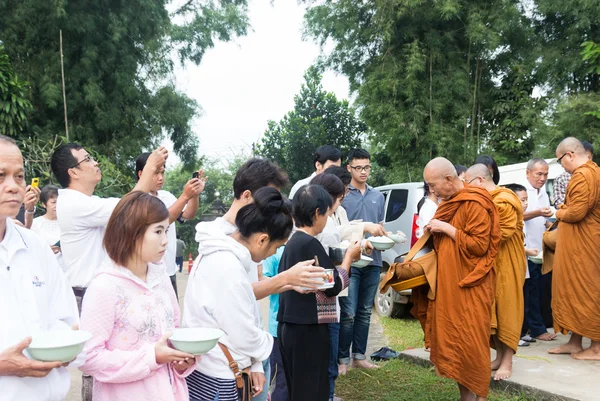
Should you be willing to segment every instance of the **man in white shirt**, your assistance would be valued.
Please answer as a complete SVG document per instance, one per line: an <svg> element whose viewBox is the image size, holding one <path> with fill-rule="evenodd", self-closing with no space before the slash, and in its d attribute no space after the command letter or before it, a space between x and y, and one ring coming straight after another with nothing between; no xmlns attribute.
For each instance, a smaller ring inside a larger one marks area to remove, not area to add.
<svg viewBox="0 0 600 401"><path fill-rule="evenodd" d="M50 248L37 235L22 227L17 226L12 220L17 214L24 198L26 185L22 155L14 141L0 134L0 306L0 398L4 401L51 401L64 399L70 387L70 375L60 362L41 362L29 359L25 350L31 342L30 334L37 331L60 330L69 330L79 322L75 298Z"/></svg>
<svg viewBox="0 0 600 401"><path fill-rule="evenodd" d="M166 266L166 271L171 280L176 296L178 296L176 280L176 274L178 270L176 259L177 240L175 220L182 222L195 218L199 205L199 196L205 187L206 179L202 170L197 171L198 177L188 181L184 187L183 192L178 199L168 191L160 189L164 186L165 171L164 166L154 174L152 187L150 193L160 199L169 210L169 217L170 225L167 232L168 238L168 243L164 258ZM140 180L150 155L148 151L139 155L136 160L136 179Z"/></svg>
<svg viewBox="0 0 600 401"><path fill-rule="evenodd" d="M107 256L102 244L105 227L120 198L102 198L92 195L102 176L97 162L83 147L75 143L61 145L53 154L51 160L51 168L58 181L64 189L60 189L56 209L61 233L60 240L68 280L77 298L79 309L87 287L95 276L96 269L100 267ZM133 190L151 192L154 174L164 166L168 153L164 147L160 147L152 153L142 176Z"/></svg>
<svg viewBox="0 0 600 401"><path fill-rule="evenodd" d="M329 166L341 166L341 151L334 147L329 145L325 145L320 147L315 151L314 160L315 171L310 176L300 180L292 187L289 194L289 198L291 201L299 188L310 183L311 180L317 175L322 174Z"/></svg>
<svg viewBox="0 0 600 401"><path fill-rule="evenodd" d="M524 214L526 237L526 248L542 250L542 238L546 228L547 219L553 215L553 211L550 207L550 201L545 189L549 168L547 163L544 159L534 158L529 161L526 169L527 181L526 185L528 196L528 206ZM544 341L552 341L557 335L548 333L542 317L541 305L543 285L544 280L541 271L542 265L528 260L528 266L530 278L526 280L524 288L525 298L525 315L522 333L522 338L528 342L535 338ZM526 335L529 329L529 336Z"/></svg>

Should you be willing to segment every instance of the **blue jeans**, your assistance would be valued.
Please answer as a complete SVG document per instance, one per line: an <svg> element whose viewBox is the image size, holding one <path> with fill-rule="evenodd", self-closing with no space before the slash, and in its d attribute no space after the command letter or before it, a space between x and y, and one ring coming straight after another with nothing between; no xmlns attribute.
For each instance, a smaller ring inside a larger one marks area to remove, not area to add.
<svg viewBox="0 0 600 401"><path fill-rule="evenodd" d="M330 390L329 399L332 400L334 396L335 382L338 376L338 351L339 345L340 323L330 323L329 326L330 350L329 366L328 371L329 372Z"/></svg>
<svg viewBox="0 0 600 401"><path fill-rule="evenodd" d="M358 268L352 267L348 297L340 297L341 315L338 359L340 364L349 364L350 360L350 349L352 346L352 358L356 360L365 360L366 349L368 338L371 314L373 304L380 279L380 266L368 266L363 268Z"/></svg>
<svg viewBox="0 0 600 401"><path fill-rule="evenodd" d="M270 379L270 362L268 358L267 360L263 361L263 365L264 373L266 378L266 382L263 390L258 396L252 397L253 401L267 401L269 393Z"/></svg>
<svg viewBox="0 0 600 401"><path fill-rule="evenodd" d="M541 270L542 269L542 265L528 261L528 267L530 275L530 278L525 281L524 290L524 299L525 303L524 314L524 321L522 331L522 335L525 335L529 329L531 337L535 338L548 331L543 321L541 310L541 293L543 278Z"/></svg>
<svg viewBox="0 0 600 401"><path fill-rule="evenodd" d="M274 337L274 344L270 359L271 376L269 380L274 386L271 396L271 401L289 401L289 394L280 350L277 337Z"/></svg>

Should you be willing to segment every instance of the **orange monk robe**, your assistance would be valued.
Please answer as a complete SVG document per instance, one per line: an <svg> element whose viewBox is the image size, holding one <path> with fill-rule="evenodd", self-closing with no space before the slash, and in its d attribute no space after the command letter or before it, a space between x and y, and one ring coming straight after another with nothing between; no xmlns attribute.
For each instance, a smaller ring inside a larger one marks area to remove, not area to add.
<svg viewBox="0 0 600 401"><path fill-rule="evenodd" d="M492 333L497 335L498 339L516 352L521 334L524 312L524 302L523 289L526 273L526 259L523 228L524 224L522 204L513 191L503 188L498 188L490 192L494 203L499 213L499 220L501 232L500 248L495 262L496 280L495 302L492 311Z"/></svg>
<svg viewBox="0 0 600 401"><path fill-rule="evenodd" d="M596 341L600 341L600 248L599 244L600 234L600 169L595 163L590 161L575 170L567 188L565 204L556 214L559 224L557 232L557 240L554 264L552 290L552 306L555 331L566 334L570 331Z"/></svg>
<svg viewBox="0 0 600 401"><path fill-rule="evenodd" d="M492 308L495 291L495 273L493 267L500 243L500 229L497 210L487 190L467 186L451 198L442 202L433 218L450 223L456 230L456 240L442 233L434 235L434 244L438 257L438 270L436 300L429 302L427 321L432 361L441 375L453 379L477 395L484 397L488 394L491 371L489 344Z"/></svg>

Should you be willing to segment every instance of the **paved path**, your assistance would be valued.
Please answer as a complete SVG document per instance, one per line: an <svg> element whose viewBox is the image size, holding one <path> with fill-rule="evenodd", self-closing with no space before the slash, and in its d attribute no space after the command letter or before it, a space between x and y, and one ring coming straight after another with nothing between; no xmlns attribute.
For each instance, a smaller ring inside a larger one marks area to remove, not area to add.
<svg viewBox="0 0 600 401"><path fill-rule="evenodd" d="M513 363L513 376L508 380L500 382L490 381L493 387L503 390L511 390L528 394L538 400L568 400L595 401L600 400L600 362L578 361L573 359L568 355L552 355L547 353L548 349L567 342L568 336L559 335L555 341L550 342L538 341L527 347L520 347ZM429 353L421 349L402 351L401 357L423 364L429 364ZM583 342L585 347L589 346L589 340Z"/></svg>

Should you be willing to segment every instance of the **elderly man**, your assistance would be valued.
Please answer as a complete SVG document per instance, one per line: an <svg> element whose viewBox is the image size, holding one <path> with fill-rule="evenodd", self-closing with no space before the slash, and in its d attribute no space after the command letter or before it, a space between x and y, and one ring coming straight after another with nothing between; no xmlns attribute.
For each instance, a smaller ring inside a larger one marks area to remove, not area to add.
<svg viewBox="0 0 600 401"><path fill-rule="evenodd" d="M491 372L489 346L495 280L494 263L500 245L501 235L498 212L489 193L483 189L468 186L459 178L453 165L446 158L436 158L428 163L424 171L424 177L432 192L443 200L434 217L425 229L432 232L440 266L438 270L436 299L430 302L428 312L428 330L432 361L440 375L453 379L459 384L461 401L472 400L474 393L479 401L487 399Z"/></svg>
<svg viewBox="0 0 600 401"><path fill-rule="evenodd" d="M553 199L555 207L558 208L565 202L565 197L567 189L568 184L572 176L568 171L565 171L554 180L553 185ZM586 155L589 160L593 160L594 153L594 149L593 145L589 142L585 141L581 141L582 144L585 150Z"/></svg>
<svg viewBox="0 0 600 401"><path fill-rule="evenodd" d="M512 372L512 357L516 352L519 342L523 319L524 302L523 297L523 288L527 268L524 243L523 222L523 208L520 200L513 191L501 187L497 187L487 166L478 163L467 170L465 179L473 185L488 190L499 213L499 220L502 236L499 250L495 265L495 270L497 275L494 307L492 311L492 331L494 343L497 354L496 358L492 363L492 370L497 370L494 380L501 380L509 378Z"/></svg>
<svg viewBox="0 0 600 401"><path fill-rule="evenodd" d="M545 232L548 219L553 215L553 211L550 207L550 201L545 189L549 168L547 162L540 158L533 158L528 162L526 172L527 183L525 185L528 195L528 206L524 214L526 238L526 248L541 250L543 233ZM545 286L546 278L542 276L542 265L528 260L528 266L530 278L526 280L524 287L525 307L525 313L522 331L522 340L533 341L537 339L544 341L551 341L557 336L548 332L542 316L542 309L543 289L550 286Z"/></svg>
<svg viewBox="0 0 600 401"><path fill-rule="evenodd" d="M17 214L24 199L26 186L23 161L21 153L14 141L7 137L0 135L0 170L2 174L0 181L0 277L0 347L0 398L4 401L47 401L64 399L70 387L70 375L60 362L40 362L28 359L25 349L29 346L32 339L28 336L37 331L68 330L78 322L77 308L74 296L50 248L37 235L15 224L12 220Z"/></svg>
<svg viewBox="0 0 600 401"><path fill-rule="evenodd" d="M594 162L590 161L581 142L575 138L570 137L561 142L556 151L559 162L572 176L568 186L564 205L557 211L556 216L559 222L554 267L553 298L552 302L555 332L572 333L569 343L549 350L553 354L570 354L574 359L591 360L600 360L600 249L597 244L600 233L600 169ZM582 344L582 337L591 338L592 346L584 350Z"/></svg>

